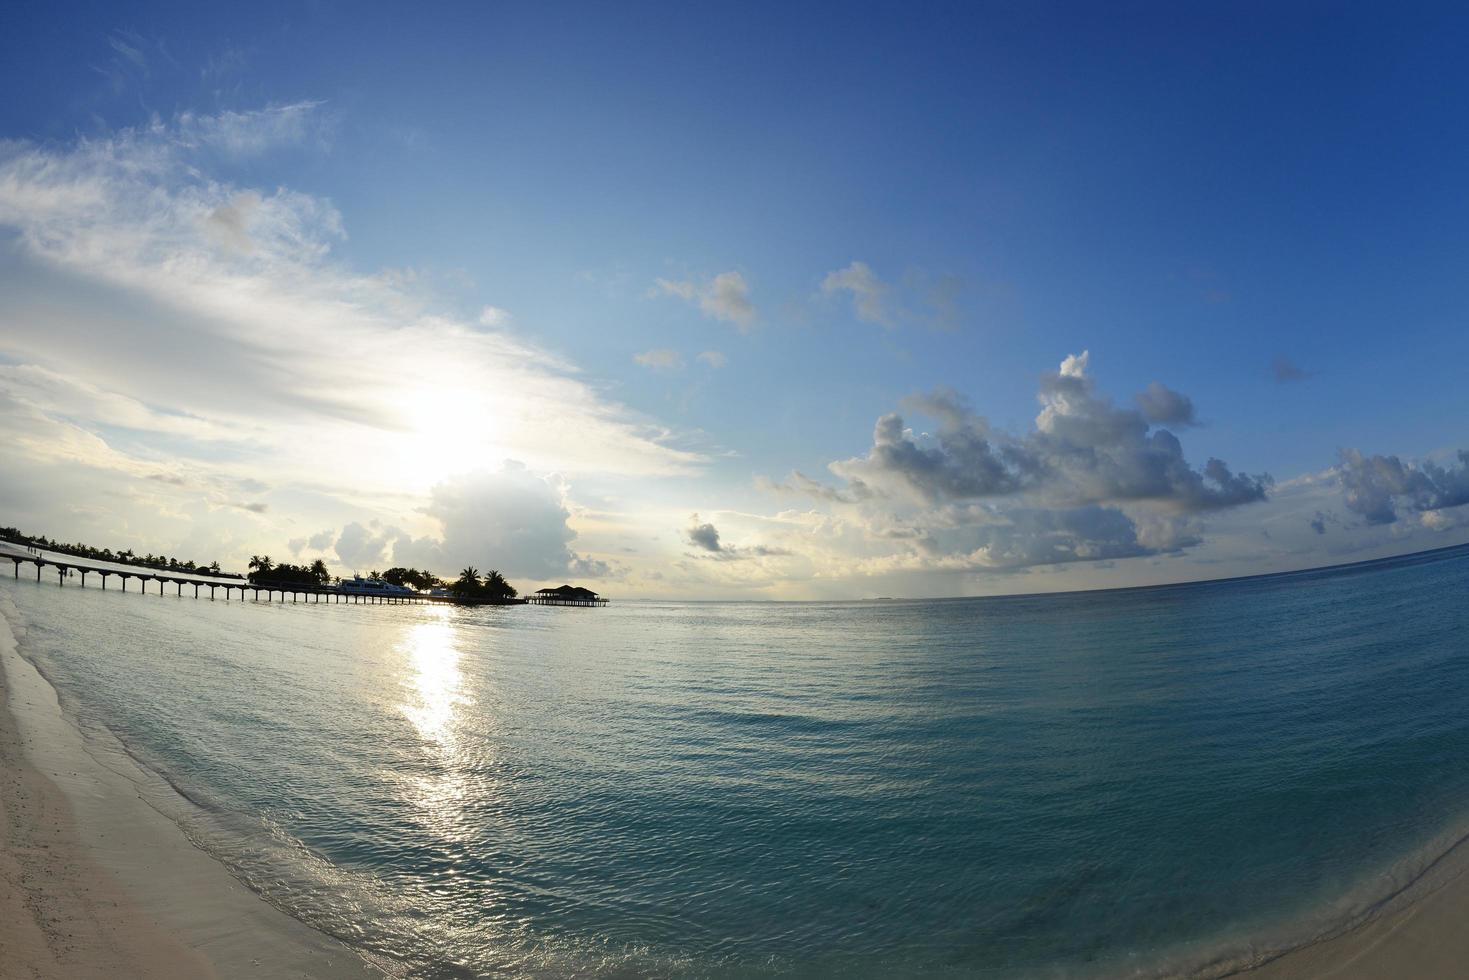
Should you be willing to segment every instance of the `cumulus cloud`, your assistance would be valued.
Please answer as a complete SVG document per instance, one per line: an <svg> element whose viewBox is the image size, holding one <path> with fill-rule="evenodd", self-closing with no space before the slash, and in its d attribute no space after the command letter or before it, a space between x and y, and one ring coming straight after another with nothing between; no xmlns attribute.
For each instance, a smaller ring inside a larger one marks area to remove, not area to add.
<svg viewBox="0 0 1469 980"><path fill-rule="evenodd" d="M893 412L880 417L874 426L873 445L865 457L832 464L834 473L865 486L900 485L931 502L1003 495L1016 492L1032 479L1032 461L1018 446L993 444L987 421L970 413L954 392L944 389L910 400L910 406L940 420L936 435L921 437L906 428L902 416Z"/></svg>
<svg viewBox="0 0 1469 980"><path fill-rule="evenodd" d="M860 320L888 327L895 325L894 314L889 304L890 287L880 279L866 263L855 260L845 267L831 272L824 277L821 286L823 292L829 294L845 292L851 296L854 312Z"/></svg>
<svg viewBox="0 0 1469 980"><path fill-rule="evenodd" d="M697 360L714 369L723 369L727 364L727 358L725 354L716 350L708 350L702 352L697 355Z"/></svg>
<svg viewBox="0 0 1469 980"><path fill-rule="evenodd" d="M871 445L866 455L833 462L828 468L847 485L833 488L796 472L784 482L763 481L764 489L857 509L876 538L914 541L915 554L935 568L1005 568L1076 561L1097 561L1178 552L1203 541L1199 516L1266 499L1272 478L1236 472L1220 459L1209 459L1198 469L1187 461L1179 438L1161 425L1183 426L1195 422L1195 407L1187 396L1156 383L1137 396L1137 408L1119 406L1098 391L1089 372L1090 354L1068 355L1056 371L1042 376L1038 396L1040 407L1033 429L1020 434L997 431L950 388L906 398L902 410L934 421L930 431L914 430L897 411L878 418Z"/></svg>
<svg viewBox="0 0 1469 980"><path fill-rule="evenodd" d="M332 549L339 536L338 532L329 528L306 537L292 538L288 543L289 549L293 555L298 555L307 550L318 552L323 552Z"/></svg>
<svg viewBox="0 0 1469 980"><path fill-rule="evenodd" d="M1189 397L1170 389L1158 382L1152 382L1145 390L1135 396L1135 400L1144 417L1153 424L1183 427L1196 424L1194 405Z"/></svg>
<svg viewBox="0 0 1469 980"><path fill-rule="evenodd" d="M685 531L685 535L690 544L704 551L711 552L718 552L722 550L719 533L716 527L711 523L701 523L698 513L691 514L690 522Z"/></svg>
<svg viewBox="0 0 1469 980"><path fill-rule="evenodd" d="M571 574L607 574L607 564L575 553L570 546L578 534L569 525L570 514L563 484L555 478L537 475L518 463L508 460L500 470L456 477L434 487L424 512L441 526L437 538L400 536L394 543L394 563L455 571L467 564L497 568L507 575L545 581Z"/></svg>
<svg viewBox="0 0 1469 980"><path fill-rule="evenodd" d="M681 369L684 365L683 356L677 351L670 349L652 349L634 355L633 360L640 365L657 370L672 370Z"/></svg>
<svg viewBox="0 0 1469 980"><path fill-rule="evenodd" d="M466 565L498 569L509 577L542 581L571 577L606 577L616 571L610 562L571 549L578 533L569 526L571 514L566 497L566 485L557 477L534 474L516 461L506 461L501 469L460 475L435 486L423 511L437 526L436 532L417 537L398 526L376 521L348 523L339 533L323 532L308 540L313 546L325 536L343 566L358 570L385 565L413 566L451 577Z"/></svg>
<svg viewBox="0 0 1469 980"><path fill-rule="evenodd" d="M741 546L733 546L722 540L720 532L712 523L701 521L699 513L695 513L690 516L689 522L683 533L688 543L698 550L697 557L727 562L738 562L762 558L784 558L792 554L788 549L760 544Z"/></svg>
<svg viewBox="0 0 1469 980"><path fill-rule="evenodd" d="M1460 526L1466 522L1465 516L1461 512L1441 510L1430 510L1419 513L1419 523L1424 527L1433 531L1446 531Z"/></svg>
<svg viewBox="0 0 1469 980"><path fill-rule="evenodd" d="M1200 471L1187 464L1180 440L1166 429L1155 429L1143 410L1119 408L1097 392L1088 371L1089 353L1067 357L1057 372L1042 376L1039 397L1041 409L1032 432L1020 437L993 432L985 419L973 413L956 393L945 388L907 400L906 406L939 422L934 433L915 434L897 412L884 415L875 424L872 447L865 456L831 464L835 474L881 489L906 489L931 503L960 499L1000 497L1029 490L1069 506L1106 502L1149 501L1192 513L1264 500L1271 479L1232 472L1222 460L1210 459ZM1184 406L1192 416L1192 403L1171 390L1163 407L1176 419Z"/></svg>
<svg viewBox="0 0 1469 980"><path fill-rule="evenodd" d="M1391 524L1398 520L1400 510L1423 514L1461 506L1469 502L1469 449L1457 452L1457 464L1444 466L1429 460L1418 464L1403 461L1397 456L1365 455L1358 450L1349 448L1340 451L1338 474L1344 492L1346 508L1373 525Z"/></svg>
<svg viewBox="0 0 1469 980"><path fill-rule="evenodd" d="M757 312L749 297L749 287L741 273L730 270L703 281L657 279L651 294L675 296L696 304L705 315L717 320L733 323L742 331L748 330L757 319Z"/></svg>
<svg viewBox="0 0 1469 980"><path fill-rule="evenodd" d="M354 570L365 571L382 564L387 554L387 549L399 534L395 529L370 528L358 522L352 522L344 527L334 545L334 549L341 564Z"/></svg>
<svg viewBox="0 0 1469 980"><path fill-rule="evenodd" d="M1271 477L1234 472L1221 460L1209 459L1200 471L1186 462L1180 440L1166 429L1151 430L1151 422L1142 411L1119 408L1098 393L1088 372L1089 352L1067 357L1058 372L1042 376L1039 397L1042 409L1036 420L1036 430L1025 440L1022 452L1027 471L1038 475L1050 493L1074 502L1150 501L1186 512L1214 510L1265 500Z"/></svg>

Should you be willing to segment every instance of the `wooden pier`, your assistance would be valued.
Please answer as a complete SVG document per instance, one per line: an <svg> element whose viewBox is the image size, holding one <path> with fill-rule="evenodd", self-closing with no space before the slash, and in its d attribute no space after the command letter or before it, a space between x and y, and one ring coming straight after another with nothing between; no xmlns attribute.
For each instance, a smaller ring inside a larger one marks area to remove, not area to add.
<svg viewBox="0 0 1469 980"><path fill-rule="evenodd" d="M7 558L13 562L13 575L18 579L21 565L35 565L36 582L42 581L43 568L55 569L58 586L64 586L68 577L78 576L84 588L88 574L98 576L104 591L108 586L108 578L117 577L121 592L127 592L129 583L136 581L138 593L148 593L156 581L159 596L165 595L165 585L175 585L176 597L183 598L183 587L191 587L193 598L205 598L200 589L207 589L207 598L213 600L221 591L226 602L237 589L242 602L250 592L257 603L263 591L266 602L285 601L288 595L292 603L365 604L421 605L430 604L476 605L522 605L526 600L465 599L453 596L361 592L328 585L313 585L306 583L255 583L244 580L105 563L0 542L0 562Z"/></svg>

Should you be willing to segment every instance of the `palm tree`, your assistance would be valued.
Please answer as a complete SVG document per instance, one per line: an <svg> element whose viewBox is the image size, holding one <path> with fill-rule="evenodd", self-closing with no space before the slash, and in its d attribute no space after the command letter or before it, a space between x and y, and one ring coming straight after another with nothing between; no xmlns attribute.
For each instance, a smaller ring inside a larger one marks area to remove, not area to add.
<svg viewBox="0 0 1469 980"><path fill-rule="evenodd" d="M273 563L269 556L257 556L251 556L248 566L252 573L249 578L257 581L264 578L273 568Z"/></svg>
<svg viewBox="0 0 1469 980"><path fill-rule="evenodd" d="M484 589L489 594L501 598L511 598L517 594L517 590L512 586L508 582L498 570L490 570L484 577Z"/></svg>
<svg viewBox="0 0 1469 980"><path fill-rule="evenodd" d="M461 595L471 595L479 591L480 585L480 578L478 570L471 565L462 570L459 579L453 584L453 591Z"/></svg>
<svg viewBox="0 0 1469 980"><path fill-rule="evenodd" d="M329 571L323 560L319 558L312 563L309 570L314 579L319 583L324 584L329 581L330 577Z"/></svg>

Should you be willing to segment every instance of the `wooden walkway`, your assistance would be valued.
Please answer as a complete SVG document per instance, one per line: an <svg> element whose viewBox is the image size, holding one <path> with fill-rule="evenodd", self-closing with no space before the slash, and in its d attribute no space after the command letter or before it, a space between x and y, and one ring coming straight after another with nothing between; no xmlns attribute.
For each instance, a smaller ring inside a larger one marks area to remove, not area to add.
<svg viewBox="0 0 1469 980"><path fill-rule="evenodd" d="M83 588L88 575L99 576L102 590L107 588L109 578L116 576L122 592L127 592L129 581L136 581L139 593L149 593L152 582L157 582L158 595L165 595L166 584L176 585L176 597L183 597L183 587L192 587L192 598L204 598L200 590L207 589L211 601L220 591L227 602L238 589L240 601L245 601L248 593L253 593L254 601L261 601L261 593L265 593L265 601L286 601L319 604L324 600L329 604L392 604L515 605L524 604L524 600L465 599L452 596L435 596L420 594L369 593L347 590L334 586L319 586L303 583L253 583L242 579L218 577L101 562L0 541L0 560L12 560L14 577L18 579L21 565L34 564L37 583L41 581L43 569L52 568L56 573L58 586L64 586L69 578L78 577Z"/></svg>

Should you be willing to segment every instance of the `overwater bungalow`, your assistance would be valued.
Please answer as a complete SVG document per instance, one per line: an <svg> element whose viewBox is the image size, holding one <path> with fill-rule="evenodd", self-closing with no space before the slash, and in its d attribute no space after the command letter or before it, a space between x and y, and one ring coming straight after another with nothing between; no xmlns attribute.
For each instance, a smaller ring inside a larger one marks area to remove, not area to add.
<svg viewBox="0 0 1469 980"><path fill-rule="evenodd" d="M586 588L563 585L559 587L542 589L525 598L528 603L540 605L575 606L606 606L609 600Z"/></svg>

